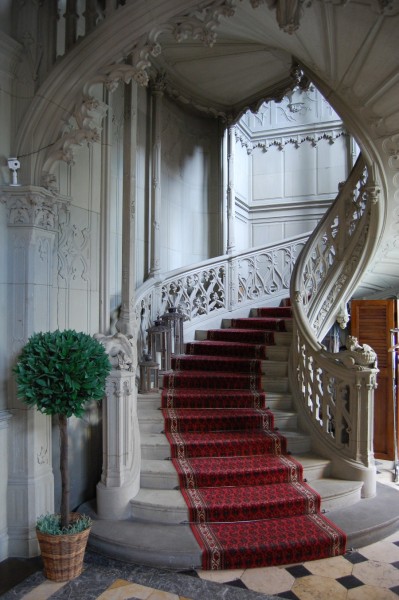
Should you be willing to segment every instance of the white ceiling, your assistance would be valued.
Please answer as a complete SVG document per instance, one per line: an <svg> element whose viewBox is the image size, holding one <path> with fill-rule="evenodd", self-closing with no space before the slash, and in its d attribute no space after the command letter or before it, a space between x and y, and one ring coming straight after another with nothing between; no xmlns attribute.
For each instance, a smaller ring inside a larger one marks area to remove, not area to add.
<svg viewBox="0 0 399 600"><path fill-rule="evenodd" d="M399 226L398 222L399 206L398 190L399 148L399 0L241 0L216 0L197 3L200 22L208 7L230 6L230 16L219 16L218 22L208 30L216 36L213 45L207 46L192 32L182 41L177 41L173 26L158 36L162 52L150 61L157 70L165 73L167 91L186 105L214 115L236 118L248 108L255 109L266 99L280 99L292 84L291 69L293 61L298 62L337 112L364 151L369 151L373 160L385 162L381 183L385 193L385 222L374 262L370 264L368 292L384 293L386 288L399 290ZM281 20L285 10L299 6L297 27L291 33L283 29ZM184 24L184 14L178 24ZM187 18L194 16L191 10Z"/></svg>

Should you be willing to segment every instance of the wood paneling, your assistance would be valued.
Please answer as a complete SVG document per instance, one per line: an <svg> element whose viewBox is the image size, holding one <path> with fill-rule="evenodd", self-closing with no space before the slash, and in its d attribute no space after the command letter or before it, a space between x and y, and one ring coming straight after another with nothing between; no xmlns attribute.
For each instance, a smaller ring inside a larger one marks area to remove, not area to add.
<svg viewBox="0 0 399 600"><path fill-rule="evenodd" d="M375 391L374 418L374 453L376 458L394 460L394 435L392 369L393 354L389 351L391 344L391 330L397 326L397 300L391 299L387 300L354 300L351 304L351 332L358 340L360 344L369 344L377 354L379 372L377 378L378 387Z"/></svg>

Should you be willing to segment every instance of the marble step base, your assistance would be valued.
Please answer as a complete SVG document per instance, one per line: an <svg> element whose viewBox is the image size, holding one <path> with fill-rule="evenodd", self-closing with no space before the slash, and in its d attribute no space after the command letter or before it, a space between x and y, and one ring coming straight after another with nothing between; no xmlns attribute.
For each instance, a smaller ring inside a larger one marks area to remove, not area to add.
<svg viewBox="0 0 399 600"><path fill-rule="evenodd" d="M266 400L267 407L272 410L291 411L292 409L292 395L288 392L282 392L269 390L267 391ZM158 410L161 406L161 394L159 391L158 393L138 394L137 399L139 420L143 410Z"/></svg>
<svg viewBox="0 0 399 600"><path fill-rule="evenodd" d="M176 470L170 460L153 460L143 459L141 465L141 488L162 489L173 490L179 486L179 482ZM311 484L316 479L328 477L330 473L330 460L319 457L314 454L309 452L304 454L296 454L292 456L303 465L304 478Z"/></svg>
<svg viewBox="0 0 399 600"><path fill-rule="evenodd" d="M275 342L274 346L282 346L289 347L292 342L292 332L279 332L275 331L274 334L274 342ZM207 340L207 330L196 330L195 335L195 341L202 341ZM267 347L273 347L271 345Z"/></svg>
<svg viewBox="0 0 399 600"><path fill-rule="evenodd" d="M131 501L131 511L133 519L172 524L186 523L189 519L188 507L180 491L181 490L166 490L148 489L142 488L136 496ZM358 482L330 479L319 479L312 482L312 487L322 498L321 509L327 511L351 506L360 500L361 494L362 483Z"/></svg>
<svg viewBox="0 0 399 600"><path fill-rule="evenodd" d="M164 433L164 422L162 412L158 409L146 409L141 409L139 417L140 429L141 433ZM281 411L275 409L273 410L274 418L274 424L276 428L280 430L291 429L297 429L297 412Z"/></svg>
<svg viewBox="0 0 399 600"><path fill-rule="evenodd" d="M157 433L141 433L141 447L142 459L147 460L166 460L170 458L170 445L165 435ZM310 452L310 439L307 435L294 431L287 431L282 432L287 439L287 443L288 451L292 454L300 454Z"/></svg>
<svg viewBox="0 0 399 600"><path fill-rule="evenodd" d="M197 569L201 567L201 553L188 524L171 525L130 519L115 521L98 519L95 510L95 502L82 504L78 511L90 515L93 520L88 546L91 550L104 556L121 560L128 563L133 563L174 570ZM363 499L358 503L328 511L325 515L347 533L347 549L358 548L374 543L399 530L398 491L388 486L377 483L377 495L372 498Z"/></svg>
<svg viewBox="0 0 399 600"><path fill-rule="evenodd" d="M292 332L293 330L293 319L289 317L288 317L283 318L282 316L281 320L284 320L286 332ZM222 328L228 328L232 327L232 319L230 319L226 318L222 320ZM255 318L261 318L256 315L255 314Z"/></svg>

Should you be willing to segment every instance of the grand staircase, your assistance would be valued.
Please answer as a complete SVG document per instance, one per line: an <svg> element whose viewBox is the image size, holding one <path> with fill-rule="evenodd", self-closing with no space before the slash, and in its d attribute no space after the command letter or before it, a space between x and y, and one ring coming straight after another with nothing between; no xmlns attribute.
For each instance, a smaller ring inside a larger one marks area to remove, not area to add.
<svg viewBox="0 0 399 600"><path fill-rule="evenodd" d="M253 465L259 450L248 450L249 456L237 458L243 451L230 448L236 444L237 431L258 443L270 433L274 446L283 443L283 462L289 462L287 481L296 480L300 495L308 496L308 506L316 507L320 496L322 513L349 506L360 500L362 483L330 478L330 461L312 453L309 436L298 430L298 422L289 388L288 371L288 357L292 340L292 321L289 308L278 307L273 309L253 309L248 319L232 320L224 319L220 330L196 331L196 340L186 345L186 355L173 358L173 373L164 376L162 394L138 395L138 405L142 450L141 490L131 502L132 517L135 521L158 527L161 536L171 536L179 545L179 531L189 536L188 523L198 520L199 525L193 525L194 536L201 542L201 535L194 529L209 519L219 521L259 522L259 498L254 508L247 498L251 487L244 487L239 497L244 497L244 518L239 515L240 507L227 497L227 503L219 488L214 491L208 489L212 484L212 472L217 473L231 461L245 481L237 485L256 486L261 505L267 495L278 496L262 479L263 466ZM232 568L250 566L245 558L217 561L205 556L195 544L180 555L173 552L173 567ZM227 457L220 458L225 451L226 445L217 448L207 475L196 471L195 478L205 477L205 484L191 486L184 483L187 473L192 476L191 462L201 471L201 457L207 457L209 445L214 444L217 437L222 438L227 446ZM203 485L208 495L201 494L202 501L210 502L217 514L213 517L195 506L198 488ZM291 561L283 551L279 560L272 550L273 559L265 558L263 563L252 562L252 566L301 561L300 555L294 553ZM274 499L275 505L271 513L283 519L287 508ZM243 364L250 365L249 383L242 383ZM223 485L226 492L233 474L228 468ZM210 409L216 392L208 386L216 386L218 408ZM244 479L253 468L261 469L252 479ZM253 385L256 368L260 368L257 387ZM277 452L273 450L269 463L275 461ZM182 454L182 438L188 445ZM262 537L271 537L270 532L264 531ZM163 563L168 564L170 559L165 555ZM282 527L283 521L271 520ZM229 415L234 413L234 419L229 423ZM287 528L292 531L292 523L288 521ZM239 555L245 556L241 547ZM322 550L327 557L329 550ZM320 514L313 508L310 512ZM319 549L316 556L321 557Z"/></svg>

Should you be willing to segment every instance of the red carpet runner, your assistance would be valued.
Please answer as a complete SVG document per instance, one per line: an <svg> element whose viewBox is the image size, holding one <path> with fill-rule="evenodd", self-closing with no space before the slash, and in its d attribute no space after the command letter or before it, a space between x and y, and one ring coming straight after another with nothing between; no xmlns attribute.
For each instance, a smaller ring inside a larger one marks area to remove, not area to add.
<svg viewBox="0 0 399 600"><path fill-rule="evenodd" d="M286 438L275 430L273 413L267 409L265 393L261 389L261 361L266 359L266 344L274 344L274 331L286 331L285 321L291 315L289 307L258 309L257 318L232 320L232 328L208 331L208 341L188 343L186 355L173 358L173 372L164 376L162 403L166 435L170 443L173 463L178 473L181 490L189 509L190 525L201 548L204 569L234 569L286 564L335 556L345 552L346 535L320 513L320 496L303 481L303 467L287 453Z"/></svg>

